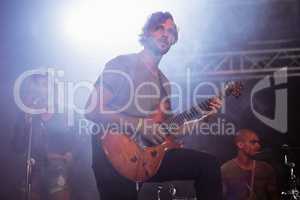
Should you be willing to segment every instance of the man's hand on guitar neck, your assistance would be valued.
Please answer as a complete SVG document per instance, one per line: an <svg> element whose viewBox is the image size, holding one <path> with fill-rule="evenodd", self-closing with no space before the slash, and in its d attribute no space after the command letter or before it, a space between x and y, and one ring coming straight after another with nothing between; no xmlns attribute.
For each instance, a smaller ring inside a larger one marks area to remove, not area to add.
<svg viewBox="0 0 300 200"><path fill-rule="evenodd" d="M202 121L206 121L206 122L210 121L221 108L223 104L223 100L218 97L213 97L208 100L207 107L207 111L206 109L203 113L203 115L200 120L199 118L198 120Z"/></svg>
<svg viewBox="0 0 300 200"><path fill-rule="evenodd" d="M223 105L223 101L218 97L214 97L210 99L209 100L208 107L212 113L217 113L218 111L222 106Z"/></svg>

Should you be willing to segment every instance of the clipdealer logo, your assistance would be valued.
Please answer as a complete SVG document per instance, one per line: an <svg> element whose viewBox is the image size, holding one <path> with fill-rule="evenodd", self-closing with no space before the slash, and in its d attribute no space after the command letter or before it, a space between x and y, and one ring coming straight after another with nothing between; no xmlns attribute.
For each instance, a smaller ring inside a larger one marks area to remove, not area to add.
<svg viewBox="0 0 300 200"><path fill-rule="evenodd" d="M288 126L287 125L287 71L287 67L278 70L273 73L272 76L269 75L260 80L253 88L251 92L250 101L251 99L251 109L254 115L262 122L268 126L282 133L287 133ZM281 87L278 89L274 89L275 94L275 98L274 117L272 118L267 117L260 113L255 110L254 105L254 95L258 92L265 89L275 86L277 87L275 88ZM271 79L275 80L274 81L274 85L272 85L272 83Z"/></svg>

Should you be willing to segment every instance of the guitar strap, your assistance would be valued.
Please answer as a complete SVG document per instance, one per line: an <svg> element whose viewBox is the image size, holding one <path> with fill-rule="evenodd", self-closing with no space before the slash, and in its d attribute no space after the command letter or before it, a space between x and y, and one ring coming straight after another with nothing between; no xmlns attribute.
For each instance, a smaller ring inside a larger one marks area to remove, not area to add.
<svg viewBox="0 0 300 200"><path fill-rule="evenodd" d="M158 77L158 81L160 89L160 93L161 92L159 104L163 101L164 101L168 104L168 108L170 111L171 104L170 99L168 97L169 94L167 92L162 79L163 74L162 74L161 70L159 70Z"/></svg>

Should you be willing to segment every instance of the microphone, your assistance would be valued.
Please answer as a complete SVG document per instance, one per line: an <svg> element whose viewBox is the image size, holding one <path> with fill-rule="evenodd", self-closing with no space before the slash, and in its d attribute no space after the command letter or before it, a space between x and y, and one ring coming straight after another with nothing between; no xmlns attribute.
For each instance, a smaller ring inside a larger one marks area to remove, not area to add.
<svg viewBox="0 0 300 200"><path fill-rule="evenodd" d="M281 149L284 150L288 150L289 148L288 144L283 144L282 146L281 144Z"/></svg>

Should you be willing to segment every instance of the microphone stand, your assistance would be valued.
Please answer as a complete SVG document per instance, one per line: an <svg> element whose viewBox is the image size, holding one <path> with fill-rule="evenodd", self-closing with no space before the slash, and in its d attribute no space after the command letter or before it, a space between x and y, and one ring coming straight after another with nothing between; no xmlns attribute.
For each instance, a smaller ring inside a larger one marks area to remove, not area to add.
<svg viewBox="0 0 300 200"><path fill-rule="evenodd" d="M284 153L284 165L286 165L289 169L288 187L288 189L287 191L283 191L281 194L285 200L300 200L300 193L297 187L297 176L296 178L294 167L295 169L295 163L293 162L289 162L287 152L290 148L286 145L284 145L283 148L285 150Z"/></svg>
<svg viewBox="0 0 300 200"><path fill-rule="evenodd" d="M31 114L29 117L29 122L30 128L29 126L28 141L26 157L26 172L25 181L26 179L25 186L25 200L31 200L31 187L32 181L31 183L32 177L32 168L34 164L34 161L32 157L32 146L33 128L33 118Z"/></svg>

